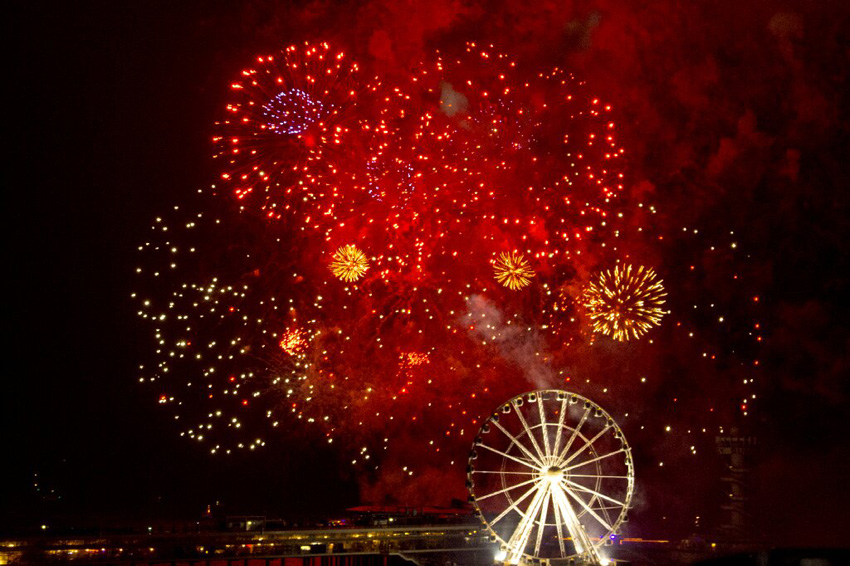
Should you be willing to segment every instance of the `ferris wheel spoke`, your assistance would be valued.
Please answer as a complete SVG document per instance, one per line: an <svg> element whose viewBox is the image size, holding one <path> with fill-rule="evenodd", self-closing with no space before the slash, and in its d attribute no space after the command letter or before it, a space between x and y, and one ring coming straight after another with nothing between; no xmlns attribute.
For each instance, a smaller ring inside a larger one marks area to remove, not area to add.
<svg viewBox="0 0 850 566"><path fill-rule="evenodd" d="M584 461L578 464L573 465L562 469L568 472L573 469L581 467L591 463L593 463L617 454L624 452L625 450L621 448L617 450L592 459Z"/></svg>
<svg viewBox="0 0 850 566"><path fill-rule="evenodd" d="M551 489L546 489L546 494L541 508L537 534L534 553L535 556L539 555L541 543L545 528L548 509L551 498Z"/></svg>
<svg viewBox="0 0 850 566"><path fill-rule="evenodd" d="M562 462L562 466L568 464L573 460L579 455L583 453L586 449L593 445L593 443L605 434L611 427L610 425L606 425L604 428L591 439L586 442L583 446L576 451L568 458Z"/></svg>
<svg viewBox="0 0 850 566"><path fill-rule="evenodd" d="M586 421L591 411L591 408L586 408L584 413L581 418L579 422L573 430L572 434L568 440L564 448L559 455L557 460L559 461L563 460L576 438L579 436L581 428Z"/></svg>
<svg viewBox="0 0 850 566"><path fill-rule="evenodd" d="M566 413L568 398L564 395L561 405L554 444L552 448L551 455L555 455L558 451L562 435Z"/></svg>
<svg viewBox="0 0 850 566"><path fill-rule="evenodd" d="M613 530L613 527L609 524L603 519L586 503L579 496L572 492L572 490L566 489L565 492L578 502L580 506L584 508L593 518L609 531Z"/></svg>
<svg viewBox="0 0 850 566"><path fill-rule="evenodd" d="M522 413L516 405L513 405L514 410L525 430L531 443L539 457L541 463L544 459L544 455L539 446L534 436L533 432L527 423Z"/></svg>
<svg viewBox="0 0 850 566"><path fill-rule="evenodd" d="M628 479L630 476L618 475L607 475L585 474L570 474L570 477L577 478L590 478L597 479L595 478L604 479Z"/></svg>
<svg viewBox="0 0 850 566"><path fill-rule="evenodd" d="M619 501L604 494L567 479L566 482L574 488L582 491L596 496L600 498L623 507L626 505L624 502Z"/></svg>
<svg viewBox="0 0 850 566"><path fill-rule="evenodd" d="M547 423L544 411L544 402L542 398L539 398L537 403L539 410L539 415L543 440L544 448L544 453L546 457L550 457L551 455L550 447L549 443L547 427Z"/></svg>
<svg viewBox="0 0 850 566"><path fill-rule="evenodd" d="M514 475L538 475L538 472L529 472L507 471L501 471L479 470L472 470L472 473L485 474L491 474Z"/></svg>
<svg viewBox="0 0 850 566"><path fill-rule="evenodd" d="M480 501L496 495L502 494L515 489L522 487L531 483L537 482L541 481L537 478L533 478L497 491L481 496L476 496L476 499Z"/></svg>
<svg viewBox="0 0 850 566"><path fill-rule="evenodd" d="M612 510L622 510L622 508L621 507L613 506L604 506L600 505L595 508L605 511Z"/></svg>
<svg viewBox="0 0 850 566"><path fill-rule="evenodd" d="M505 458L509 459L533 469L537 470L539 466L535 465L535 463L530 461L515 457L482 443L482 444L477 445L502 456Z"/></svg>
<svg viewBox="0 0 850 566"><path fill-rule="evenodd" d="M509 506L505 509L495 518L490 522L490 526L494 525L506 516L510 511L515 510L521 514L518 508L519 504L523 502L527 498L538 489L537 486L533 486L528 490L520 497Z"/></svg>
<svg viewBox="0 0 850 566"><path fill-rule="evenodd" d="M609 512L610 509L615 509L612 507L604 506L600 503L597 507L602 513L606 521L610 524L614 525L615 521L616 520L612 520L611 515ZM613 527L612 530L613 533ZM618 508L621 509L623 508Z"/></svg>
<svg viewBox="0 0 850 566"><path fill-rule="evenodd" d="M543 462L539 459L525 446L518 440L506 429L497 421L492 421L495 426L509 438L511 442L515 445L532 461L536 463L539 467L543 467Z"/></svg>

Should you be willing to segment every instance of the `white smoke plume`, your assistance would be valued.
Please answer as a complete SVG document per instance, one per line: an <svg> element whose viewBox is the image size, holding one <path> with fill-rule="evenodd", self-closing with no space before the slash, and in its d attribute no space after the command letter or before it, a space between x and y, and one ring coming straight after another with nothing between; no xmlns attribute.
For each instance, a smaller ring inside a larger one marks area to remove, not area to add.
<svg viewBox="0 0 850 566"><path fill-rule="evenodd" d="M441 111L448 116L452 117L459 113L465 112L468 106L468 100L465 95L453 89L451 84L444 82L441 84L440 107Z"/></svg>
<svg viewBox="0 0 850 566"><path fill-rule="evenodd" d="M492 346L502 358L517 365L522 371L527 380L537 389L551 388L556 382L556 377L550 365L544 339L539 334L537 329L531 326L526 326L516 321L506 320L503 314L493 303L481 295L473 294L466 301L467 311L464 315L463 321L468 327L471 336Z"/></svg>

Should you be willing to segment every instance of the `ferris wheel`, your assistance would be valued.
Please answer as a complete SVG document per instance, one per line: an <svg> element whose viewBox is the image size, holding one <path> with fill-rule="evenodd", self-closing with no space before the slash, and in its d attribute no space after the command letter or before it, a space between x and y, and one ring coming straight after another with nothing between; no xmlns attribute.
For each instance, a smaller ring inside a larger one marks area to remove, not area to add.
<svg viewBox="0 0 850 566"><path fill-rule="evenodd" d="M612 542L626 518L634 488L634 472L630 449L621 429L601 407L580 395L558 390L540 390L522 394L508 401L483 423L470 454L467 485L474 510L489 531L493 541L501 544L497 561L509 564L569 561L588 564L607 564L601 547Z"/></svg>

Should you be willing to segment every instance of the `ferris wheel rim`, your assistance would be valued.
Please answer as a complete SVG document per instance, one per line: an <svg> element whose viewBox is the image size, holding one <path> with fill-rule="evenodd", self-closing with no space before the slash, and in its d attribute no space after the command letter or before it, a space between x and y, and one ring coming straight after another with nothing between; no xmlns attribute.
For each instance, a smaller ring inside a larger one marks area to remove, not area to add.
<svg viewBox="0 0 850 566"><path fill-rule="evenodd" d="M598 557L598 550L619 528L626 519L634 491L634 471L631 450L621 429L607 411L593 401L579 394L557 389L543 389L522 393L505 402L484 420L475 439L468 463L467 483L474 512L491 535L491 539L512 550L515 564L521 558L526 561L538 558L544 532L548 529L556 530L561 559L584 553ZM593 521L606 533L593 541L585 531L579 541L573 540L574 555L568 555L565 550L564 520L569 520L569 533L577 529L586 530L580 519ZM484 476L498 474L502 488L486 494L475 494L476 474ZM488 519L479 502L501 495L508 501L499 514ZM500 469L476 469L477 450L492 452L500 459ZM507 540L495 528L496 523L515 512L519 517L519 525ZM483 437L496 428L510 441L506 449L499 450L485 443ZM619 442L620 448L604 453L597 453L593 443L607 433ZM590 415L605 420L601 430L591 439L580 430ZM500 424L500 414L514 414L523 427L518 433L512 434ZM539 422L529 425L520 409L525 402L536 403L539 413ZM617 498L605 493L601 486L603 480L621 482L626 496ZM585 409L578 423L567 422L568 406L581 402ZM603 473L601 462L619 455L617 463L625 472L613 474ZM554 400L560 403L557 421L547 420L544 404ZM527 552L531 532L537 528L532 553ZM577 440L581 445L570 454L570 449ZM580 541L591 548L581 548ZM549 438L554 429L555 439ZM505 469L509 461L512 469Z"/></svg>

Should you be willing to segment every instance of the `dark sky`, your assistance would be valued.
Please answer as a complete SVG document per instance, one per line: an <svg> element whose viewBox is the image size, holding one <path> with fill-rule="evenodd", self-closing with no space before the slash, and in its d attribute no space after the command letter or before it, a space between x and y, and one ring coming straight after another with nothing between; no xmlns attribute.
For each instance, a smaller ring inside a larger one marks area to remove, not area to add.
<svg viewBox="0 0 850 566"><path fill-rule="evenodd" d="M703 226L719 234L732 227L753 252L748 267L765 299L760 314L767 325L758 427L766 443L757 471L762 528L772 540L833 544L843 540L847 477L848 331L842 297L848 292L848 73L850 12L842 2L654 2L646 8L607 0L556 4L438 2L425 9L414 3L257 2L238 6L223 2L142 2L18 3L5 23L12 44L6 77L9 158L5 167L7 270L11 278L8 357L1 411L7 479L0 490L0 528L43 522L131 522L144 517L191 517L218 499L235 512L303 513L305 492L309 492L319 513L356 503L355 479L337 470L337 454L297 444L297 448L216 460L184 443L138 382L137 366L148 353L148 329L138 324L133 303L135 252L153 218L211 183L209 138L230 79L251 56L299 39L335 39L346 43L373 69L392 77L434 47L474 37L511 46L520 61L564 64L587 77L630 116L633 173L641 190L667 204L662 223ZM719 289L716 296L736 305L735 291ZM44 490L55 490L61 501L44 501Z"/></svg>
<svg viewBox="0 0 850 566"><path fill-rule="evenodd" d="M222 84L214 71L231 49L245 49L228 38L227 11L220 8L205 16L200 3L131 5L95 2L62 4L39 3L17 6L8 21L14 46L12 52L12 130L18 139L8 162L18 164L6 173L8 221L6 225L12 284L11 332L8 392L3 395L3 426L8 478L2 489L4 527L71 516L66 522L134 522L142 516L193 517L218 499L234 512L258 511L282 514L297 490L285 486L305 471L299 463L328 459L306 453L299 459L271 454L230 463L212 462L203 454L189 452L146 394L139 395L137 369L147 341L130 300L137 247L153 217L208 182L209 128ZM339 485L338 475L323 468L309 475ZM39 502L45 490L55 490L61 501ZM317 496L319 514L327 507L328 496ZM329 492L343 498L353 490L343 487ZM41 493L32 487L38 473Z"/></svg>

